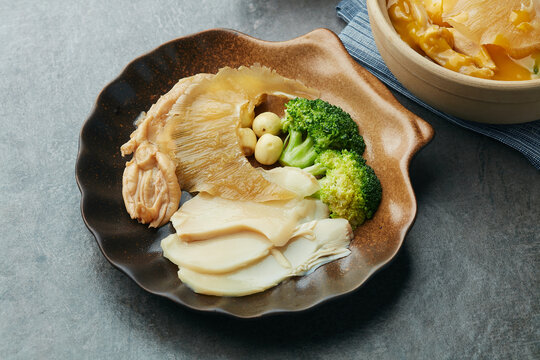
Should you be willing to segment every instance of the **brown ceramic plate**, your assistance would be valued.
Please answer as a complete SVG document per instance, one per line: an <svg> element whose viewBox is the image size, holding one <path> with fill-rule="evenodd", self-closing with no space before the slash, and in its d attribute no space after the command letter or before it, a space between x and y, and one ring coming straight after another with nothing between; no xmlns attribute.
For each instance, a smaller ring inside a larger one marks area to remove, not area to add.
<svg viewBox="0 0 540 360"><path fill-rule="evenodd" d="M355 290L395 256L415 218L416 202L408 174L409 163L414 154L432 138L433 130L428 124L402 107L382 83L360 66L349 56L336 35L329 30L320 29L286 42L262 41L231 30L211 30L174 40L131 62L117 79L107 86L99 95L94 109L81 131L76 173L78 184L82 194L81 209L85 223L94 235L105 257L145 290L197 310L215 311L248 318L271 313L304 310L329 299ZM171 225L152 230L130 218L124 208L121 192L121 180L125 162L118 151L134 129L133 122L140 112L146 110L181 78L203 72L214 73L224 66L236 67L256 63L266 65L286 77L297 79L320 91L321 98L343 108L357 121L367 146L365 156L380 178L383 189L382 203L374 218L358 228L355 239L351 243L352 255L322 267L306 277L292 278L265 292L240 298L216 297L195 294L177 278L177 267L161 256L160 240L173 231Z"/></svg>

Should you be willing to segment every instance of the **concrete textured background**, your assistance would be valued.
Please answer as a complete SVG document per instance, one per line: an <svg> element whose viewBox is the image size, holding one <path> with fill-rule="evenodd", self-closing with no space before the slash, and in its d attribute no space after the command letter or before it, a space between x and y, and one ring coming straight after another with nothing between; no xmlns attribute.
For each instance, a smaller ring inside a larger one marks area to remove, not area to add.
<svg viewBox="0 0 540 360"><path fill-rule="evenodd" d="M0 230L0 357L9 359L134 358L154 359L229 358L280 358L459 359L463 358L516 359L540 358L540 238L540 174L518 153L497 142L452 125L398 96L405 106L432 124L436 131L436 139L413 160L410 173L418 199L418 218L396 260L358 291L304 313L248 321L190 311L143 291L105 260L78 212L80 196L74 178L79 132L100 90L120 73L129 61L166 41L201 30L218 27L232 28L266 40L285 40L324 26L338 33L345 25L335 16L336 1L315 0L199 1L13 1L0 0Z"/></svg>

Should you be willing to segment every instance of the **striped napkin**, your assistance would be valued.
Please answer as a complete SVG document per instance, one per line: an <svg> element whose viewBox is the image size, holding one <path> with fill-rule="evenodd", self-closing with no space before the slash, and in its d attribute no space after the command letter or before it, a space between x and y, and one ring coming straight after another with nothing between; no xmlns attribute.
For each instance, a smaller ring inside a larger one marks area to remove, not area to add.
<svg viewBox="0 0 540 360"><path fill-rule="evenodd" d="M441 112L422 102L402 86L386 66L377 49L371 32L365 0L342 0L337 6L337 15L349 24L338 35L351 56L389 87L421 105L443 118L453 123L495 139L521 152L536 168L540 170L540 120L524 124L510 125L493 125L476 123L463 120Z"/></svg>

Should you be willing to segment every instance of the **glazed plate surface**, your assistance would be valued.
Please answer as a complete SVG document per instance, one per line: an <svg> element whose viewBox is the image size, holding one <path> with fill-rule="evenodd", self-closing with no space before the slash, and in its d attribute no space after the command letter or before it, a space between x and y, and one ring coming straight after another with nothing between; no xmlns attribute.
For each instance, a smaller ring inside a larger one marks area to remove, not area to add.
<svg viewBox="0 0 540 360"><path fill-rule="evenodd" d="M95 237L104 256L145 290L196 310L215 311L246 318L273 313L304 310L329 299L355 290L395 256L415 218L416 202L408 173L409 164L414 154L431 140L434 131L428 124L401 106L383 84L350 57L336 35L329 30L318 29L298 38L283 42L267 42L230 30L216 29L173 40L132 61L120 75L101 92L92 113L81 129L76 175L81 194L81 210L84 221ZM374 218L358 228L350 247L352 255L324 266L308 276L292 278L265 292L239 298L198 295L181 283L177 276L177 267L162 256L160 241L174 230L170 224L157 229L150 229L130 218L125 209L121 193L122 175L126 159L122 158L119 149L135 128L134 121L141 112L147 110L181 78L203 72L214 73L224 66L237 67L257 63L268 66L284 76L302 81L305 85L318 89L322 99L341 107L356 120L367 146L364 156L380 178L383 189L382 203Z"/></svg>

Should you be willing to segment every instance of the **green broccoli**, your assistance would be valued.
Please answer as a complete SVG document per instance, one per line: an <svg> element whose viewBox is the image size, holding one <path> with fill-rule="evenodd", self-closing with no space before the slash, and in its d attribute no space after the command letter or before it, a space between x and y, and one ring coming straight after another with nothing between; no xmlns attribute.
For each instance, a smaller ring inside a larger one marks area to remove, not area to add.
<svg viewBox="0 0 540 360"><path fill-rule="evenodd" d="M382 188L379 180L371 167L367 165L362 157L353 151L344 150L340 151L334 150L328 150L321 153L316 159L314 165L303 169L316 176L326 175L319 180L321 188L314 196L327 204L333 218L346 218L354 229L367 219L371 219L378 207L382 196Z"/></svg>
<svg viewBox="0 0 540 360"><path fill-rule="evenodd" d="M285 166L291 166L303 168L313 165L318 155L322 152L329 149L341 150L346 149L362 155L364 151L365 145L362 137L359 133L357 124L353 121L349 114L340 108L319 99L315 100L310 100L302 98L296 98L289 101L286 105L286 114L281 123L282 131L288 134L285 140L285 146L280 158L280 163Z"/></svg>

